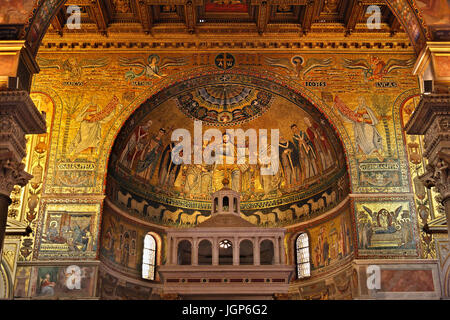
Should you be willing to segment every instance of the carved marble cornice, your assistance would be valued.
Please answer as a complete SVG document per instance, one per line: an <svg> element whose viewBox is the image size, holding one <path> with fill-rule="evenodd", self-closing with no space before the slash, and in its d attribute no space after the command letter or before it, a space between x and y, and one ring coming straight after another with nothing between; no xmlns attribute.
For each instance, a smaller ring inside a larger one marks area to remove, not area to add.
<svg viewBox="0 0 450 320"><path fill-rule="evenodd" d="M37 134L46 132L46 128L45 117L37 109L30 97L29 93L26 91L0 91L0 117L8 116L13 118L14 120L20 127L25 134Z"/></svg>
<svg viewBox="0 0 450 320"><path fill-rule="evenodd" d="M24 40L18 41L0 41L0 65L2 66L0 69L0 86L1 90L9 88L9 78L17 78L18 89L29 91L32 75L39 72L39 68L29 48Z"/></svg>
<svg viewBox="0 0 450 320"><path fill-rule="evenodd" d="M445 115L439 116L435 116L434 120L429 128L425 134L424 139L424 155L429 161L434 162L436 157L439 152L444 152L444 150L450 150L450 116L449 112Z"/></svg>
<svg viewBox="0 0 450 320"><path fill-rule="evenodd" d="M450 151L450 94L423 94L418 106L412 115L405 128L408 134L415 134L424 135L424 155L428 160L430 164L435 165L438 160L438 153L443 152Z"/></svg>
<svg viewBox="0 0 450 320"><path fill-rule="evenodd" d="M450 116L450 94L439 94L433 93L431 94L422 94L419 104L406 125L405 129L408 134L422 135L426 133L434 120L437 116Z"/></svg>

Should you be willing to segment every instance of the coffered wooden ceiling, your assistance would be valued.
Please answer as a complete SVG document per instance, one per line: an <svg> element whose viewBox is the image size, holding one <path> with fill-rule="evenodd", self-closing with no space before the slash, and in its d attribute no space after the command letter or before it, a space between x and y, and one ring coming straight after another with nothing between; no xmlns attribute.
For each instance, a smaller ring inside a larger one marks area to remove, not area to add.
<svg viewBox="0 0 450 320"><path fill-rule="evenodd" d="M142 33L151 36L163 34L227 35L232 34L254 33L255 35L274 34L289 34L294 33L300 36L310 33L334 33L347 36L353 33L382 34L389 34L394 35L399 32L404 32L398 21L386 5L384 0L69 0L54 18L48 33L100 33L106 36L112 33ZM67 7L71 5L77 5L81 8L82 28L69 30L65 25L68 16ZM382 16L380 29L369 29L366 24L367 18L371 15L366 13L369 5L378 5L381 9Z"/></svg>

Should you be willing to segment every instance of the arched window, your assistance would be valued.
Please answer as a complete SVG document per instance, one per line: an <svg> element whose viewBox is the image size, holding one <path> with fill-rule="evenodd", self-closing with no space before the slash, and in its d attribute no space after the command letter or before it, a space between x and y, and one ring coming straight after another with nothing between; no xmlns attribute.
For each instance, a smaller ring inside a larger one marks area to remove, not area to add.
<svg viewBox="0 0 450 320"><path fill-rule="evenodd" d="M310 264L309 241L308 236L306 233L302 233L297 237L296 244L296 252L297 270L297 274L299 279L311 276L310 275Z"/></svg>
<svg viewBox="0 0 450 320"><path fill-rule="evenodd" d="M156 253L156 242L153 236L149 234L147 234L144 239L143 261L142 268L142 277L146 279L153 280L155 279Z"/></svg>

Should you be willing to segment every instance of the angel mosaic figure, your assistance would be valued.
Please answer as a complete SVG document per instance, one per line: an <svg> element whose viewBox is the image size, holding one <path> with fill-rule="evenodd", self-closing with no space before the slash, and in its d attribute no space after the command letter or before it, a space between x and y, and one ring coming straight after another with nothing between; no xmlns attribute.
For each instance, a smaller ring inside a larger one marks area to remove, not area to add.
<svg viewBox="0 0 450 320"><path fill-rule="evenodd" d="M120 66L127 66L132 68L132 69L125 73L125 78L128 80L134 80L134 79L145 75L148 78L161 78L167 75L163 73L163 70L169 67L180 66L187 64L187 58L178 57L174 58L168 58L166 57L161 59L159 55L152 54L147 57L146 61L143 57L137 58L127 58L123 57L119 58L119 62ZM141 71L135 72L133 68L140 69L139 70Z"/></svg>
<svg viewBox="0 0 450 320"><path fill-rule="evenodd" d="M376 56L372 56L368 59L343 59L343 67L350 69L362 69L363 71L365 81L380 80L385 76L395 70L400 69L404 69L412 67L416 61L413 59L406 60L396 59L390 59L386 62Z"/></svg>
<svg viewBox="0 0 450 320"><path fill-rule="evenodd" d="M322 59L311 58L306 60L301 56L295 56L290 59L286 58L274 58L266 57L265 60L267 64L273 67L278 67L283 68L287 70L291 73L295 75L296 77L301 78L307 75L311 71L318 68L330 66L332 62L332 58Z"/></svg>
<svg viewBox="0 0 450 320"><path fill-rule="evenodd" d="M65 60L55 59L37 58L38 63L40 68L45 69L52 69L50 68L58 69L59 71L68 73L69 77L77 80L81 78L84 69L89 68L95 68L102 67L106 66L109 62L108 58L89 59L85 59L77 60L79 59L70 58Z"/></svg>

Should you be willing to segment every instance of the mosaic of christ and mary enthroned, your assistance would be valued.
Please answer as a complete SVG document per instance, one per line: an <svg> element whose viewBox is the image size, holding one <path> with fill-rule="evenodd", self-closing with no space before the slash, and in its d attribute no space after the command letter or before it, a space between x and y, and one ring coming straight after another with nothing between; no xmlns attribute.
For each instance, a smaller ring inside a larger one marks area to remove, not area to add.
<svg viewBox="0 0 450 320"><path fill-rule="evenodd" d="M213 76L199 80L187 81L166 90L163 97L151 97L128 120L117 137L108 173L118 188L114 197L120 205L127 206L145 200L148 207L157 207L161 204L168 208L174 203L186 213L196 211L207 214L211 193L223 188L222 180L226 177L230 182L230 187L242 195L241 206L248 218L260 223L275 206L280 212L268 219L271 223L294 220L306 215L320 207L320 211L337 203L337 197L344 195L343 185L338 191L338 182L342 185L347 173L342 144L325 116L309 101L299 94L291 93L274 84L264 86L264 81L258 86L246 84L237 77L228 79ZM170 154L179 142L171 141L173 131L181 128L189 131L194 142L194 120L201 120L203 133L213 127L221 132L220 140L213 136L202 140L202 148L191 147L191 160L196 152L204 153L205 149L211 150L215 144L222 144L225 151L228 145L236 146L233 151L234 163L208 164L204 161L200 164L174 164ZM231 136L226 134L226 129L255 129L258 139L263 129L267 131L268 141L265 152L270 155L271 150L279 154L279 170L273 175L261 175L261 168L268 166L261 161L260 144L256 150L259 160L255 163L249 163L250 152L256 152L250 148L248 138L243 150L237 150L238 146ZM271 145L271 129L279 129L279 143ZM290 207L294 204L299 205L299 200L305 200L306 207L302 210ZM238 154L244 157L244 163L237 163ZM149 219L154 221L159 219L148 214ZM323 198L319 202L314 197Z"/></svg>

